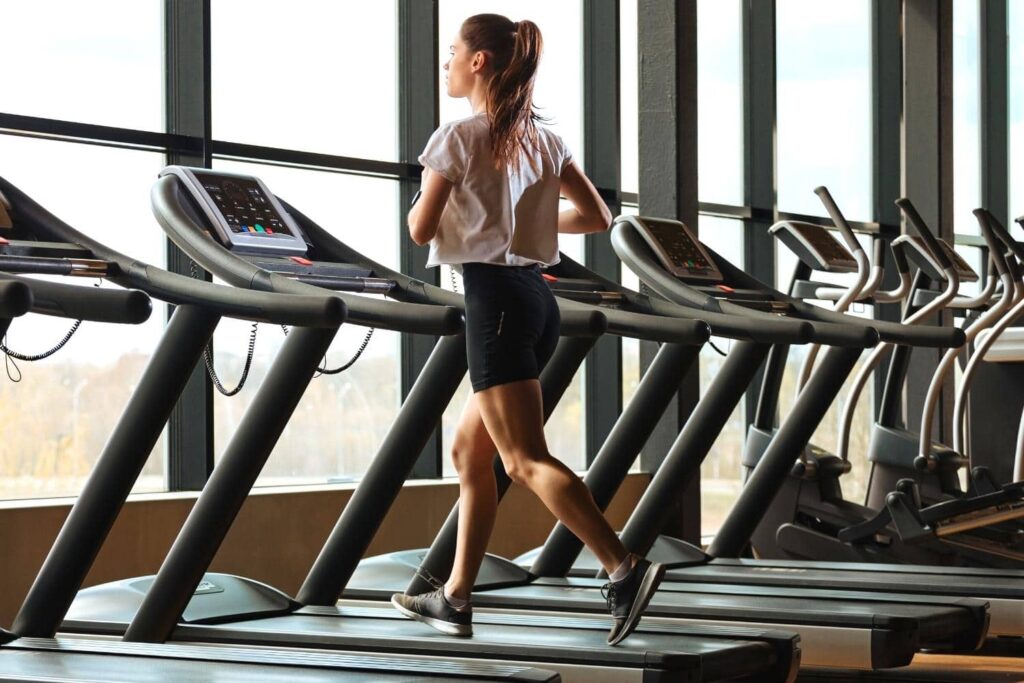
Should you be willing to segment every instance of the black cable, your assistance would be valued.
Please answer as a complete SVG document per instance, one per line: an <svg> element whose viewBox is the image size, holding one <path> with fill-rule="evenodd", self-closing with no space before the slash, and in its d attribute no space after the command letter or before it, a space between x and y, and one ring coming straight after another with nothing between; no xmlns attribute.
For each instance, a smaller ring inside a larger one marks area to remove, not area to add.
<svg viewBox="0 0 1024 683"><path fill-rule="evenodd" d="M73 324L69 330L55 346L43 352L36 354L24 354L13 350L6 346L6 333L0 343L0 352L5 353L5 368L9 379L16 383L21 381L22 375L20 369L14 361L35 362L52 356L64 347L74 335L82 324L83 320L78 318ZM102 284L102 279L93 286L98 287ZM17 372L17 378L12 372L12 368Z"/></svg>
<svg viewBox="0 0 1024 683"><path fill-rule="evenodd" d="M223 384L215 370L212 346L212 338L207 344L204 350L204 361L209 376L218 392L227 397L233 396L239 393L245 385L252 364L258 330L258 323L253 321L252 325L246 358L240 378L236 386L229 390ZM191 278L199 279L195 261L189 259Z"/></svg>
<svg viewBox="0 0 1024 683"><path fill-rule="evenodd" d="M369 328L365 336L357 350L351 358L344 364L337 368L330 369L326 368L326 355L324 365L317 367L315 378L321 375L334 375L339 374L353 366L363 353L367 347L375 331L375 328ZM282 332L287 336L289 332L289 328L285 325L281 325Z"/></svg>

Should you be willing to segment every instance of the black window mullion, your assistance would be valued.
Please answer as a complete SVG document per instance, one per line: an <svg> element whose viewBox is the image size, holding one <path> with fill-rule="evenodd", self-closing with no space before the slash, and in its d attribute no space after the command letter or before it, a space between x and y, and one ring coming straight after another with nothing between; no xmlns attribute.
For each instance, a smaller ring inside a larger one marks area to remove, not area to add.
<svg viewBox="0 0 1024 683"><path fill-rule="evenodd" d="M201 140L201 148L191 153L170 151L167 156L168 163L204 167L210 167L211 111L210 68L210 0L165 0L165 91L167 132ZM214 463L214 431L212 386L203 365L198 364L168 421L168 488L173 491L201 489L212 471ZM194 263L168 239L166 243L167 266L170 271L190 276ZM212 279L202 268L194 266L200 278ZM168 306L168 319L173 308Z"/></svg>
<svg viewBox="0 0 1024 683"><path fill-rule="evenodd" d="M774 286L775 274L774 241L767 231L777 215L776 140L776 23L775 0L744 0L742 8L743 53L744 167L744 195L746 205L752 209L752 219L745 221L744 269L755 278ZM745 408L745 425L749 426L754 421L763 368L755 377L746 393ZM771 211L771 216L763 215L766 209Z"/></svg>
<svg viewBox="0 0 1024 683"><path fill-rule="evenodd" d="M616 197L621 186L620 150L619 0L592 0L583 4L583 61L584 65L583 102L583 131L585 172L598 187L615 189ZM584 379L586 460L589 465L605 440L622 407L622 350L620 338L607 335L600 339L588 356ZM587 266L599 274L615 282L620 281L620 266L606 233L585 236L585 261ZM620 213L622 206L613 200L608 204L614 216Z"/></svg>
<svg viewBox="0 0 1024 683"><path fill-rule="evenodd" d="M438 0L398 0L399 40L398 78L399 98L399 148L401 160L414 163L438 124ZM418 246L409 237L405 222L406 210L419 186L419 180L410 179L399 181L400 220L395 229L399 230L399 258L401 271L417 279L437 285L439 281L438 268L426 268L427 248ZM417 335L403 335L401 339L401 395L404 400L433 349L436 339ZM442 448L441 431L439 426L428 441L414 467L411 476L415 478L436 478L442 475Z"/></svg>
<svg viewBox="0 0 1024 683"><path fill-rule="evenodd" d="M902 78L901 13L900 4L882 0L872 0L872 122L873 140L872 179L874 218L879 225L879 234L887 243L899 236L900 215L894 203L901 193L900 125L902 116ZM874 415L879 413L888 364L887 356L874 374ZM896 322L901 318L900 304L876 304L874 313L876 319ZM899 278L894 268L886 268L882 289L891 290L897 286ZM885 258L890 258L890 253L886 250Z"/></svg>

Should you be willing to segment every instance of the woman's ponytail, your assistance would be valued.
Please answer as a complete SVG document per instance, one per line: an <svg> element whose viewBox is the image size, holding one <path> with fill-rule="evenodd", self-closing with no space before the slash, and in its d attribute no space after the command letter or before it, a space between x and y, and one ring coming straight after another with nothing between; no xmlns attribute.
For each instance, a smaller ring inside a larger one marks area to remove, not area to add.
<svg viewBox="0 0 1024 683"><path fill-rule="evenodd" d="M537 137L536 122L542 119L533 109L533 86L543 48L542 36L538 26L530 20L515 22L495 13L472 16L464 22L461 31L462 39L471 51L485 51L491 54L493 61L492 75L487 87L487 109L489 117L492 153L498 166L506 165L518 170L522 149L535 146Z"/></svg>

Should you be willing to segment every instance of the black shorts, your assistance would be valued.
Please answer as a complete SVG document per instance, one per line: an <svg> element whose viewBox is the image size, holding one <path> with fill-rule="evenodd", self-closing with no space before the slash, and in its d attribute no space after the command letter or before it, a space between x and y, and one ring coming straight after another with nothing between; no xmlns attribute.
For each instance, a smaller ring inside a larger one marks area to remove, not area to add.
<svg viewBox="0 0 1024 683"><path fill-rule="evenodd" d="M469 373L474 392L516 381L539 378L540 371L550 358L558 341L560 321L558 306L550 289L542 277L539 266L506 266L468 262L462 265L466 307L466 336Z"/></svg>

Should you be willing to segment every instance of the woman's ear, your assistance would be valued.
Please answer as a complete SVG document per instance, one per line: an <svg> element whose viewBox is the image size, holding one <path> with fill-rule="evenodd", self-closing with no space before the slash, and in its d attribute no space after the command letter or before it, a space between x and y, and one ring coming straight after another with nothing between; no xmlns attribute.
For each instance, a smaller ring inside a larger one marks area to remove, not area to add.
<svg viewBox="0 0 1024 683"><path fill-rule="evenodd" d="M487 64L488 54L484 51L478 51L474 53L470 66L472 72L482 71Z"/></svg>

